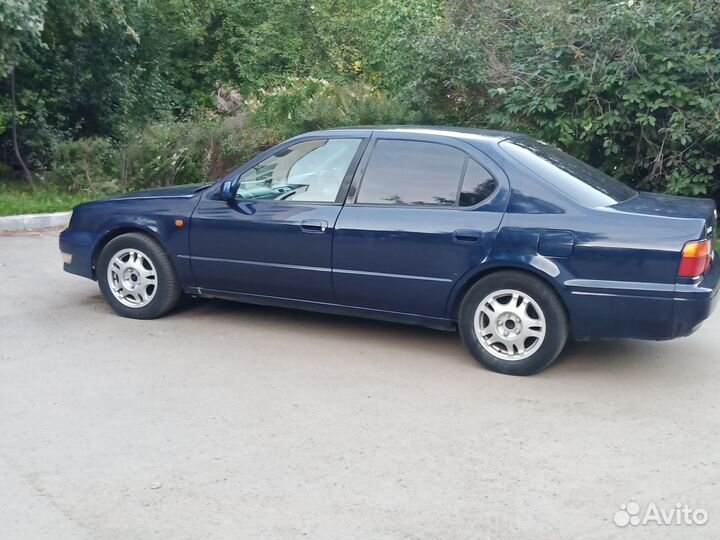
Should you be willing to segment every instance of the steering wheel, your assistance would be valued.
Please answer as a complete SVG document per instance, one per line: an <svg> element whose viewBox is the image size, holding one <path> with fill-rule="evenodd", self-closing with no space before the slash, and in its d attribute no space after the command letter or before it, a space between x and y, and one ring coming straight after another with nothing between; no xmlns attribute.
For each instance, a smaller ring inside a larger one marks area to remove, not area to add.
<svg viewBox="0 0 720 540"><path fill-rule="evenodd" d="M304 185L299 187L283 193L274 200L286 200L295 195L307 191L310 185Z"/></svg>

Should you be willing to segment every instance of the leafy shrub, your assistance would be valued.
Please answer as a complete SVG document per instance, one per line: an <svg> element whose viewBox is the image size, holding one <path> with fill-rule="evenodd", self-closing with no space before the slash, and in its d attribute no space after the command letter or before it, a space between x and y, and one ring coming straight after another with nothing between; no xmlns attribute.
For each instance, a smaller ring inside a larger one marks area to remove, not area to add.
<svg viewBox="0 0 720 540"><path fill-rule="evenodd" d="M720 194L720 2L714 0L332 0L258 2L254 0L150 0L139 2L60 0L52 2L0 2L0 77L16 65L18 138L26 162L36 172L54 164L61 169L47 177L73 190L122 189L212 179L253 152L287 136L310 129L366 123L436 123L503 128L530 133L562 147L638 188L689 195ZM236 89L239 96L253 96L228 118L208 113L218 84ZM0 157L17 170L9 129L9 91L0 92ZM93 148L99 135L117 141L117 157L96 163ZM79 136L78 146L61 143Z"/></svg>
<svg viewBox="0 0 720 540"><path fill-rule="evenodd" d="M95 196L111 193L119 189L119 152L110 140L102 138L86 138L73 141L60 142L55 148L53 170L45 175L48 181L56 186L64 189L71 193L86 192Z"/></svg>
<svg viewBox="0 0 720 540"><path fill-rule="evenodd" d="M720 177L720 84L720 4L714 0L676 0L607 2L556 0L537 2L529 0L467 0L457 3L418 46L412 82L403 89L416 106L436 111L439 118L452 123L479 125L528 132L557 145L640 189L688 195L717 194Z"/></svg>
<svg viewBox="0 0 720 540"><path fill-rule="evenodd" d="M13 178L13 168L8 165L4 163L0 162L0 180L9 179Z"/></svg>
<svg viewBox="0 0 720 540"><path fill-rule="evenodd" d="M408 122L413 117L404 106L384 93L362 84L341 85L317 79L290 79L285 85L261 92L246 104L246 110L234 110L232 116L221 116L213 112L191 120L156 122L127 134L124 143L115 143L105 138L87 138L61 143L56 146L53 170L46 175L49 182L70 192L86 192L97 195L132 189L210 181L218 178L262 150L288 137L308 130L347 125Z"/></svg>
<svg viewBox="0 0 720 540"><path fill-rule="evenodd" d="M392 98L385 92L363 83L351 83L341 84L320 79L306 78L304 79L288 79L287 84L263 91L249 104L253 114L250 118L252 125L264 127L273 131L278 139L308 131L333 127L376 124L414 123L421 117L397 100Z"/></svg>
<svg viewBox="0 0 720 540"><path fill-rule="evenodd" d="M123 150L124 176L128 183L128 187L139 188L154 186L168 186L176 184L199 182L203 176L205 125L189 122L164 122L149 125L131 137Z"/></svg>
<svg viewBox="0 0 720 540"><path fill-rule="evenodd" d="M260 149L277 141L264 129L247 127L244 115L240 114L232 117L212 117L182 122L166 122L149 125L130 138L128 144L122 148L124 169L125 187L136 189L153 186L167 186L177 184L195 183L215 180L250 157Z"/></svg>
<svg viewBox="0 0 720 540"><path fill-rule="evenodd" d="M410 122L414 117L403 105L370 86L358 83L342 85L317 79L301 79L290 79L283 85L259 92L257 96L247 102L245 111L235 111L232 116L207 115L198 119L180 122L166 122L151 124L128 137L128 142L122 149L122 187L138 188L209 181L216 179L262 150L290 136L310 130L346 125Z"/></svg>

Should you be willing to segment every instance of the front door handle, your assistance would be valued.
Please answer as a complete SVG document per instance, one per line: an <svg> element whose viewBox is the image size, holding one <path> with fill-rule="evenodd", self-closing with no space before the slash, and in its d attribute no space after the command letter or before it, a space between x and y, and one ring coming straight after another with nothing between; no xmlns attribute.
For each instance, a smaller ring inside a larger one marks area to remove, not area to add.
<svg viewBox="0 0 720 540"><path fill-rule="evenodd" d="M479 241L481 236L479 231L472 230L468 230L460 229L453 232L453 241L457 243L473 243Z"/></svg>
<svg viewBox="0 0 720 540"><path fill-rule="evenodd" d="M303 220L301 223L301 227L303 232L307 232L320 233L325 232L328 226L328 222L323 220Z"/></svg>

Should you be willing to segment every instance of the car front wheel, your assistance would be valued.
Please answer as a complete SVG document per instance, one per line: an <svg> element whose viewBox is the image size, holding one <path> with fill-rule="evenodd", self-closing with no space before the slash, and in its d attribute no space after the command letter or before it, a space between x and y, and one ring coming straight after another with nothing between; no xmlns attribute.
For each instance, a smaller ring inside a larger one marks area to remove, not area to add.
<svg viewBox="0 0 720 540"><path fill-rule="evenodd" d="M97 268L97 276L100 289L109 305L119 314L125 317L140 319L150 319L158 317L166 313L176 305L181 293L180 286L168 256L158 242L142 233L129 233L114 238L103 249L98 259Z"/></svg>
<svg viewBox="0 0 720 540"><path fill-rule="evenodd" d="M536 373L550 365L563 349L568 335L568 323L564 307L553 290L538 278L522 272L506 271L489 275L476 283L466 294L460 307L458 324L461 336L467 348L482 365L491 370L511 375L528 375Z"/></svg>

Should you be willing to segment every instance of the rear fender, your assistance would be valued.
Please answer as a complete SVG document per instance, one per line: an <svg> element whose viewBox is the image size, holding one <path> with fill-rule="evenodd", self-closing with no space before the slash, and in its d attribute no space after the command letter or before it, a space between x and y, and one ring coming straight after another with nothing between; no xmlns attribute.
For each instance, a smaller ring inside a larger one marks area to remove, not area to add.
<svg viewBox="0 0 720 540"><path fill-rule="evenodd" d="M567 292L561 285L569 277L566 271L556 261L538 254L526 254L518 256L495 257L491 260L487 260L482 264L470 270L458 280L450 294L446 308L446 318L457 321L457 311L465 294L477 281L490 274L508 270L525 271L543 280L555 291L564 303Z"/></svg>

